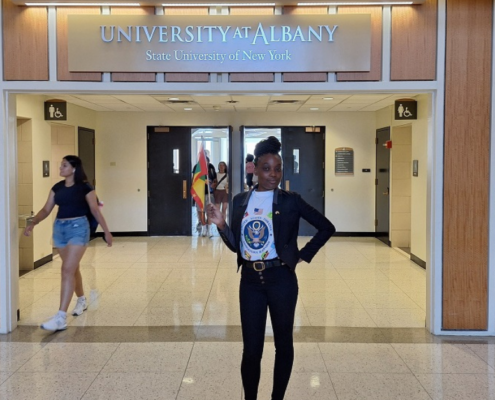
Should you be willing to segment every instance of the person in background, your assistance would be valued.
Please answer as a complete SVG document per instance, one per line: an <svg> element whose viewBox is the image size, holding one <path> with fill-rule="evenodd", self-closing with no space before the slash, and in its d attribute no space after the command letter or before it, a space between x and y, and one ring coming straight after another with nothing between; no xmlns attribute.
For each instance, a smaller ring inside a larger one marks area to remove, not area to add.
<svg viewBox="0 0 495 400"><path fill-rule="evenodd" d="M248 189L251 189L253 186L253 178L255 167L255 165L253 161L255 157L251 154L247 154L245 162L245 166L246 182Z"/></svg>
<svg viewBox="0 0 495 400"><path fill-rule="evenodd" d="M320 249L335 232L335 227L326 217L303 200L299 194L279 189L282 173L281 142L272 136L256 144L255 150L255 173L258 177L258 185L249 191L236 195L233 200L230 227L226 222L221 212L215 205L208 204L209 219L216 224L223 240L229 249L237 253L237 267L242 267L239 296L243 342L241 373L246 400L256 400L260 378L267 314L269 309L276 351L273 378L272 400L283 400L290 377L294 358L293 337L293 330L298 291L298 285L295 271L298 263L304 261L309 263ZM300 217L316 227L317 233L299 250L297 242Z"/></svg>
<svg viewBox="0 0 495 400"><path fill-rule="evenodd" d="M215 204L219 210L221 210L224 219L227 220L228 196L228 168L225 162L221 161L218 166L217 181L215 185L214 196Z"/></svg>
<svg viewBox="0 0 495 400"><path fill-rule="evenodd" d="M36 225L49 216L55 205L59 206L57 216L53 226L53 246L58 249L62 262L62 275L60 305L58 313L54 317L40 325L42 329L53 331L63 330L67 328L66 316L69 305L75 291L77 298L77 303L71 315L79 316L87 309L88 305L84 292L82 278L79 264L86 250L90 236L90 229L87 215L92 214L104 231L104 237L108 247L112 246L112 236L98 205L97 198L93 187L89 184L80 157L69 155L63 158L60 168L60 176L65 179L52 186L46 204L34 217L31 223L25 228L24 235L29 236Z"/></svg>
<svg viewBox="0 0 495 400"><path fill-rule="evenodd" d="M210 203L214 203L214 189L216 185L217 181L217 174L214 165L210 163L209 157L206 157L208 168L208 180L205 181L205 206ZM198 221L197 228L198 234L204 237L207 236L211 238L212 236L210 227L211 223L207 220L206 209L201 209L196 202L196 206L198 217ZM193 167L193 172L195 169Z"/></svg>

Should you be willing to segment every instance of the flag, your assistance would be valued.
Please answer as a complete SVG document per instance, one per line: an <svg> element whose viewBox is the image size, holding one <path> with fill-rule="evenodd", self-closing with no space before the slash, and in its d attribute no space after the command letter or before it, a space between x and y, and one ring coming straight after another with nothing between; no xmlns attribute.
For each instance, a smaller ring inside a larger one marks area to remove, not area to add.
<svg viewBox="0 0 495 400"><path fill-rule="evenodd" d="M191 188L191 194L194 200L198 205L202 209L204 209L205 201L205 187L208 171L208 167L202 143L198 154L198 162L194 167L192 183Z"/></svg>

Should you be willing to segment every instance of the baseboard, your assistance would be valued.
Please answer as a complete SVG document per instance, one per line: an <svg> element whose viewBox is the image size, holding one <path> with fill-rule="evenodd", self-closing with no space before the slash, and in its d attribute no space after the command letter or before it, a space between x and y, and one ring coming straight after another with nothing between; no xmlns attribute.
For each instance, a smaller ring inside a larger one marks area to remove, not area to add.
<svg viewBox="0 0 495 400"><path fill-rule="evenodd" d="M421 259L413 254L411 252L410 257L411 261L412 261L424 269L426 269L426 262Z"/></svg>
<svg viewBox="0 0 495 400"><path fill-rule="evenodd" d="M149 236L148 232L139 231L135 231L133 232L112 232L112 236L117 237L122 237L141 236ZM101 232L97 232L95 236L96 237L103 237L105 233Z"/></svg>
<svg viewBox="0 0 495 400"><path fill-rule="evenodd" d="M337 232L332 236L341 237L376 237L378 233L376 232Z"/></svg>
<svg viewBox="0 0 495 400"><path fill-rule="evenodd" d="M34 262L34 269L38 268L52 261L53 259L53 254L51 254L41 259Z"/></svg>

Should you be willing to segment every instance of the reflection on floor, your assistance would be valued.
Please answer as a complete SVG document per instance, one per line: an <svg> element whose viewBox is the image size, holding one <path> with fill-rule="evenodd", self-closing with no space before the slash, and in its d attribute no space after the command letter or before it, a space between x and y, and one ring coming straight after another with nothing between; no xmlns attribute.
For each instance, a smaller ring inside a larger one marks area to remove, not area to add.
<svg viewBox="0 0 495 400"><path fill-rule="evenodd" d="M240 325L237 296L239 276L236 272L235 255L226 248L219 237L147 237L143 238L116 238L113 248L107 248L101 238L91 242L81 264L86 294L90 301L89 310L79 317L69 319L69 326L127 326ZM311 264L300 264L297 269L300 289L300 296L296 316L296 326L379 327L425 327L425 271L398 252L371 238L333 238L316 256ZM60 260L56 260L20 278L20 325L37 325L58 310L60 283Z"/></svg>
<svg viewBox="0 0 495 400"><path fill-rule="evenodd" d="M239 400L243 399L239 368L242 349L238 304L238 276L235 265L235 255L227 250L219 237L158 237L154 238L117 238L114 247L107 249L101 239L91 242L81 266L90 307L81 317L69 317L69 330L50 335L35 326L57 311L60 281L60 261L56 260L20 278L20 327L11 334L0 336L0 399L124 399ZM392 400L401 399L494 399L495 375L495 345L493 341L459 338L447 340L431 336L425 329L425 271L398 252L371 238L333 238L309 265L303 263L297 268L300 290L295 331L295 363L286 399ZM268 399L270 395L274 352L269 320L259 399Z"/></svg>

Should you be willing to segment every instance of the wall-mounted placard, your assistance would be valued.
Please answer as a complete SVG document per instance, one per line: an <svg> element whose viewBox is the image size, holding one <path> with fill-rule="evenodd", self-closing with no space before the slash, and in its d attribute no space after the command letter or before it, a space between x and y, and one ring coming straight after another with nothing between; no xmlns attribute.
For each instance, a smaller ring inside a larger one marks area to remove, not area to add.
<svg viewBox="0 0 495 400"><path fill-rule="evenodd" d="M418 176L418 160L413 160L413 176L416 177Z"/></svg>
<svg viewBox="0 0 495 400"><path fill-rule="evenodd" d="M48 160L44 160L42 165L43 177L49 177L50 175L50 167L49 162Z"/></svg>
<svg viewBox="0 0 495 400"><path fill-rule="evenodd" d="M354 175L354 152L352 148L343 147L335 149L335 175Z"/></svg>

